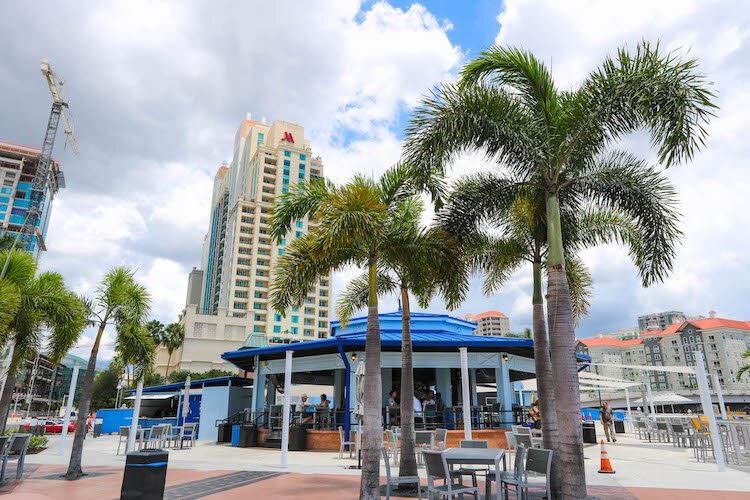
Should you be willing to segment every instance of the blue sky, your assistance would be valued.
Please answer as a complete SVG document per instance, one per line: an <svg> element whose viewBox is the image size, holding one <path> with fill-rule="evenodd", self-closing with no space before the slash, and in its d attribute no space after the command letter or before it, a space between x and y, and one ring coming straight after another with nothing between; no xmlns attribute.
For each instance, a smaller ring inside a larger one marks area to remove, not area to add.
<svg viewBox="0 0 750 500"><path fill-rule="evenodd" d="M355 171L379 174L399 158L402 133L412 109L433 85L453 79L465 62L493 42L528 47L549 64L561 89L573 86L616 48L645 38L699 58L719 96L720 111L711 124L708 147L689 164L670 169L669 176L679 189L685 236L672 276L663 283L643 290L624 250L611 246L588 251L584 256L596 284L590 314L579 326L579 337L634 326L637 315L671 308L699 315L713 309L725 317L748 320L750 234L742 228L750 195L750 145L745 137L750 126L750 90L750 5L740 0L610 1L568 0L445 1L435 2L328 0L305 2L226 3L221 9L213 1L83 0L60 8L50 0L33 2L5 1L3 11L11 20L0 33L0 74L11 76L0 79L0 137L37 145L49 112L49 95L38 68L40 58L48 57L67 83L81 154L74 158L58 144L56 154L63 163L68 185L55 202L43 267L59 270L77 291L90 294L108 266L132 265L153 294L153 315L164 323L174 321L184 305L187 273L200 262L201 243L207 227L213 174L222 161L231 159L234 133L245 114L300 123L324 160L326 175L341 183ZM496 308L509 314L514 331L530 326L530 269L520 270L497 295L483 297L477 285L456 315ZM452 165L450 177L493 167L470 153ZM643 137L635 136L623 144L651 161L654 157ZM356 270L334 276L334 291L341 290ZM110 356L114 335L107 331L102 356ZM75 353L87 354L91 343L90 331ZM395 297L383 301L383 310L396 308ZM435 301L431 310L442 311L444 306Z"/></svg>

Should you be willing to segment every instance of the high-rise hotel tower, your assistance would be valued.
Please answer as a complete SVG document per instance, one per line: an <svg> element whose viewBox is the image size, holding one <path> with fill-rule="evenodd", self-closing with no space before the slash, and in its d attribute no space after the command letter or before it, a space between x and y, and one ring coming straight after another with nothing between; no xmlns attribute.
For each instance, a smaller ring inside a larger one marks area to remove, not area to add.
<svg viewBox="0 0 750 500"><path fill-rule="evenodd" d="M294 342L328 337L331 296L330 278L324 277L309 293L303 305L281 314L272 308L269 295L277 261L291 242L315 226L307 218L297 221L285 238L278 242L270 236L268 223L275 199L298 185L323 176L323 167L319 156L314 156L302 126L279 120L270 125L251 120L249 116L241 124L235 136L233 161L218 168L214 181L209 228L204 240L201 267L190 272L186 307L179 319L186 329L186 339L180 352L173 354L170 368L197 371L229 367L220 358L221 353L247 345ZM168 356L160 352L157 358L157 366L165 367Z"/></svg>

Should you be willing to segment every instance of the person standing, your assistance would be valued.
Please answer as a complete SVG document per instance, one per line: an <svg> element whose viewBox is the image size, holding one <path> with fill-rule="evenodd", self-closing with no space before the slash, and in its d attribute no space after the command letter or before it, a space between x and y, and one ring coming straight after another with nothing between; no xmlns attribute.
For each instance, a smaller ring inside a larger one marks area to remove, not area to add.
<svg viewBox="0 0 750 500"><path fill-rule="evenodd" d="M608 402L602 402L601 415L601 419L605 434L608 442L616 442L614 427L614 415L613 411L609 406Z"/></svg>

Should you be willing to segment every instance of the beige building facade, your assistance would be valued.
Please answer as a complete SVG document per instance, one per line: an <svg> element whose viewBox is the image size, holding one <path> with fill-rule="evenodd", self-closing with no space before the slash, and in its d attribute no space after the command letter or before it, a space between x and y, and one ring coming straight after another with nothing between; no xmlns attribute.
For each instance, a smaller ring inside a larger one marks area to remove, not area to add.
<svg viewBox="0 0 750 500"><path fill-rule="evenodd" d="M510 320L505 314L499 311L491 310L476 314L467 314L464 319L477 323L477 328L474 332L475 335L490 336L507 336L510 332Z"/></svg>

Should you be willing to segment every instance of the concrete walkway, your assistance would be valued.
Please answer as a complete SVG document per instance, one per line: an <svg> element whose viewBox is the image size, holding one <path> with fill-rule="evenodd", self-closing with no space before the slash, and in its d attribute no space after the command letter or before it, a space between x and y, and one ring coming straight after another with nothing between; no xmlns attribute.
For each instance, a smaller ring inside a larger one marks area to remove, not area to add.
<svg viewBox="0 0 750 500"><path fill-rule="evenodd" d="M270 498L330 498L334 496L342 498L357 498L359 471L348 468L356 462L347 458L340 460L335 452L289 452L289 469L279 469L280 452L276 450L253 448L242 449L213 443L199 443L194 449L170 450L166 498L237 498L260 494ZM617 474L599 474L600 446L589 445L585 450L587 481L590 495L603 498L750 498L750 470L730 467L720 474L713 463L699 463L694 459L692 450L676 448L669 444L643 442L623 434L617 442L606 446ZM40 454L27 456L27 477L19 484L6 485L0 493L12 493L13 498L49 498L51 490L63 498L114 498L118 496L125 460L123 455L115 456L118 436L87 438L84 453L84 470L94 474L79 481L69 482L57 478L67 467L70 445L63 456L57 454L59 436L51 436L48 449Z"/></svg>

